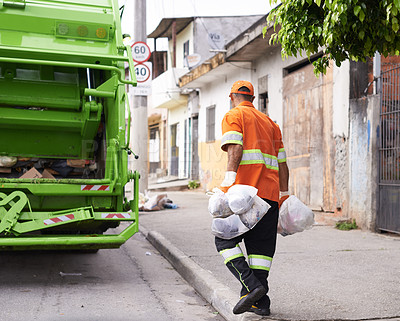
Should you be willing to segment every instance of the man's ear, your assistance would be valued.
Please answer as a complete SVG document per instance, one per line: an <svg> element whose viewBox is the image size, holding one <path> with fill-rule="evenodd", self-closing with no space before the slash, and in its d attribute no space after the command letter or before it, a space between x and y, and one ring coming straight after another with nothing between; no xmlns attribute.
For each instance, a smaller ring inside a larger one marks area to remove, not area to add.
<svg viewBox="0 0 400 321"><path fill-rule="evenodd" d="M251 101L252 103L254 101L255 97L256 96L252 96Z"/></svg>

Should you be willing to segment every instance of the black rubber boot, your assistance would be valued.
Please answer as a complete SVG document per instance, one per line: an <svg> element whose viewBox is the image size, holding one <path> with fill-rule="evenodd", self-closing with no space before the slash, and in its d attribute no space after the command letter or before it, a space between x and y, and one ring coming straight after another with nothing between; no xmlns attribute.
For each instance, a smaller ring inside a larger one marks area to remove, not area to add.
<svg viewBox="0 0 400 321"><path fill-rule="evenodd" d="M240 295L243 296L247 294L252 290L258 287L263 285L257 278L252 269L248 265L244 257L240 257L232 260L226 263L226 265L232 274L239 280L242 285L242 290Z"/></svg>
<svg viewBox="0 0 400 321"><path fill-rule="evenodd" d="M242 296L238 303L237 303L233 309L233 313L236 314L241 314L251 309L253 304L256 302L266 294L266 290L263 286L259 286L244 296Z"/></svg>
<svg viewBox="0 0 400 321"><path fill-rule="evenodd" d="M270 314L270 309L268 308L259 308L253 305L248 311L248 312L252 312L258 315L263 316L269 316Z"/></svg>

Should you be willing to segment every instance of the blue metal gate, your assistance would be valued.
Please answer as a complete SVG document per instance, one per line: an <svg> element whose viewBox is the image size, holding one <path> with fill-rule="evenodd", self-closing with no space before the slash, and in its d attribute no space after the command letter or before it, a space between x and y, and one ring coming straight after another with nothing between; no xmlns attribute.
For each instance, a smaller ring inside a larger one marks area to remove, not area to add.
<svg viewBox="0 0 400 321"><path fill-rule="evenodd" d="M381 99L380 122L380 137L379 160L379 211L377 217L377 226L379 230L400 233L400 66L389 70L386 70L381 73Z"/></svg>

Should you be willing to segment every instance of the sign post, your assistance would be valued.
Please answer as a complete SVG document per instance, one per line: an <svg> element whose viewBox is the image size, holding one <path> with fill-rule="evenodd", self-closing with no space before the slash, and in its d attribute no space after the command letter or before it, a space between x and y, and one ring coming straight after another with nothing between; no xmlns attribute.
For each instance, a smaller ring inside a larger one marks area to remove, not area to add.
<svg viewBox="0 0 400 321"><path fill-rule="evenodd" d="M135 153L140 155L139 159L135 161L132 169L136 170L140 173L139 190L143 194L148 188L148 148L147 144L148 140L148 119L147 104L148 106L147 96L133 94L133 101L132 108L133 106L132 119L132 128L136 134L131 135L132 143L132 149ZM133 20L133 27L134 32L133 39L138 40L143 44L138 46L142 46L146 47L146 41L147 37L146 28L146 0L134 0L134 10L135 16ZM145 55L143 58L137 57L137 53L141 51L134 48L136 43L135 42L132 46L133 59L145 60L149 58L150 54Z"/></svg>

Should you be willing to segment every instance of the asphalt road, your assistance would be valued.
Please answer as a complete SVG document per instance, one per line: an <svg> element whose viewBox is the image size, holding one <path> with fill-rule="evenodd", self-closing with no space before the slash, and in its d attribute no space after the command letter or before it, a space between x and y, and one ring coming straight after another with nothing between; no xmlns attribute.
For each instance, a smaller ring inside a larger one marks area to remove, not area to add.
<svg viewBox="0 0 400 321"><path fill-rule="evenodd" d="M88 254L69 252L0 252L0 321L29 320L52 321L59 320L77 321L84 320L125 320L151 321L184 320L223 320L180 276L171 266L150 244L139 232L119 249L101 250L96 254Z"/></svg>

